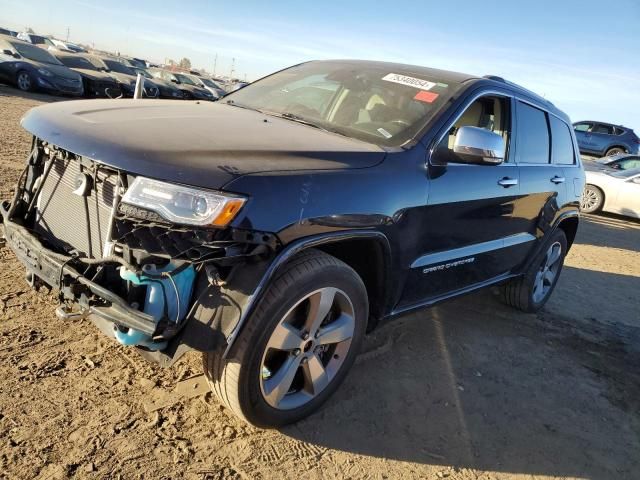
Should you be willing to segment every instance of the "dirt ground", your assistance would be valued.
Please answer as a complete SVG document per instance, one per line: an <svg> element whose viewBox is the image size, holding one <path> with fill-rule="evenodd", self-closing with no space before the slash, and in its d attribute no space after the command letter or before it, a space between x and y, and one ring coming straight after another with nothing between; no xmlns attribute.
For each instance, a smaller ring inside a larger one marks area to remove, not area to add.
<svg viewBox="0 0 640 480"><path fill-rule="evenodd" d="M387 478L514 479L547 478L640 479L640 222L609 216L586 217L553 297L540 315L525 315L499 304L492 290L472 295L385 325L366 340L365 350L343 386L321 411L299 424L277 431L258 430L239 422L214 399L200 375L200 356L192 353L171 369L163 370L142 360L135 352L104 337L87 321L62 322L54 316L54 295L32 292L23 279L24 271L7 248L0 251L0 478L246 479L261 478ZM17 95L16 90L0 86L0 197L7 198L28 152L30 137L19 127L19 119L28 109L52 98L38 95Z"/></svg>

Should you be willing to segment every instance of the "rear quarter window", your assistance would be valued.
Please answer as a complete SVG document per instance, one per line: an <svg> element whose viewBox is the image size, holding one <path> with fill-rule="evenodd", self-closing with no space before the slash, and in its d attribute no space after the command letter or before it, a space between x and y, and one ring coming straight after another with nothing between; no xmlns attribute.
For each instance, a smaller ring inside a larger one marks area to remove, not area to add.
<svg viewBox="0 0 640 480"><path fill-rule="evenodd" d="M548 164L550 147L549 128L546 113L539 109L518 101L516 114L517 122L517 140L516 155L518 163Z"/></svg>
<svg viewBox="0 0 640 480"><path fill-rule="evenodd" d="M551 132L552 144L552 163L557 164L570 165L575 163L575 154L572 139L569 128L564 122L550 114L549 116L549 120Z"/></svg>

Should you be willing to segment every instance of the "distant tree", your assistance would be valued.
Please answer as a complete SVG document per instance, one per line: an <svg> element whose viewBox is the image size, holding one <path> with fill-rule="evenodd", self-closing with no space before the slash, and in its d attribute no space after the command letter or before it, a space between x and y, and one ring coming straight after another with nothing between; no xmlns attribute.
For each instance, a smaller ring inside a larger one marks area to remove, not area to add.
<svg viewBox="0 0 640 480"><path fill-rule="evenodd" d="M30 34L34 34L35 33L34 31L31 27L27 27L26 29L26 33Z"/></svg>
<svg viewBox="0 0 640 480"><path fill-rule="evenodd" d="M187 70L191 69L191 61L187 58L185 57L181 59L179 63L179 67L180 67Z"/></svg>
<svg viewBox="0 0 640 480"><path fill-rule="evenodd" d="M168 59L167 64L171 66L175 66L176 65L176 61L172 59Z"/></svg>

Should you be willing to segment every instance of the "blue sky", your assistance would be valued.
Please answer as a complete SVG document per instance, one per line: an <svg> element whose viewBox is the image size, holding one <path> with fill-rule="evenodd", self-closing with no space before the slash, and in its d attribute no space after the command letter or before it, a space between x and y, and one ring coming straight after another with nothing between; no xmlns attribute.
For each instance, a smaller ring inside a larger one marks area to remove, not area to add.
<svg viewBox="0 0 640 480"><path fill-rule="evenodd" d="M371 1L271 1L139 0L130 2L79 0L0 0L0 26L21 30L30 25L36 32L64 37L69 26L71 40L160 62L168 58L189 57L194 66L213 70L214 58L218 54L216 73L229 74L233 57L237 76L252 79L301 61L326 58L357 58L404 62L482 75L490 73L503 76L543 95L569 114L573 120L594 119L627 125L640 132L640 0L619 0L615 2L560 0L538 0L534 2L460 0L375 2Z"/></svg>

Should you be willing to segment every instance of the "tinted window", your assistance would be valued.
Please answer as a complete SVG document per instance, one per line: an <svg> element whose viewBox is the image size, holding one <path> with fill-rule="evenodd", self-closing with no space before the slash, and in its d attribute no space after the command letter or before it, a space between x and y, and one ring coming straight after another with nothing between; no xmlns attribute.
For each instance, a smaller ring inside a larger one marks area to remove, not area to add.
<svg viewBox="0 0 640 480"><path fill-rule="evenodd" d="M574 155L573 141L570 132L569 128L564 122L553 116L549 116L552 140L552 162L556 164L574 164L575 160Z"/></svg>
<svg viewBox="0 0 640 480"><path fill-rule="evenodd" d="M619 127L615 127L615 134L617 135L621 135L625 133L625 130Z"/></svg>
<svg viewBox="0 0 640 480"><path fill-rule="evenodd" d="M530 106L519 101L517 107L517 154L518 162L525 163L549 163L549 132L546 113L541 110Z"/></svg>
<svg viewBox="0 0 640 480"><path fill-rule="evenodd" d="M608 125L597 124L593 129L592 132L594 133L607 134L612 135L613 133L613 127Z"/></svg>
<svg viewBox="0 0 640 480"><path fill-rule="evenodd" d="M582 123L580 124L576 124L574 128L575 128L576 131L580 131L584 132L588 131L591 126L591 124L587 123Z"/></svg>
<svg viewBox="0 0 640 480"><path fill-rule="evenodd" d="M119 73L131 75L135 76L136 75L135 71L131 68L119 62L120 61L104 59L103 61L110 70Z"/></svg>
<svg viewBox="0 0 640 480"><path fill-rule="evenodd" d="M70 68L75 68L91 70L98 70L90 61L83 57L75 56L61 56L57 58L66 66Z"/></svg>
<svg viewBox="0 0 640 480"><path fill-rule="evenodd" d="M28 44L20 42L12 43L12 45L19 54L28 59L38 62L46 63L50 64L61 65L61 63L47 51L41 48Z"/></svg>

